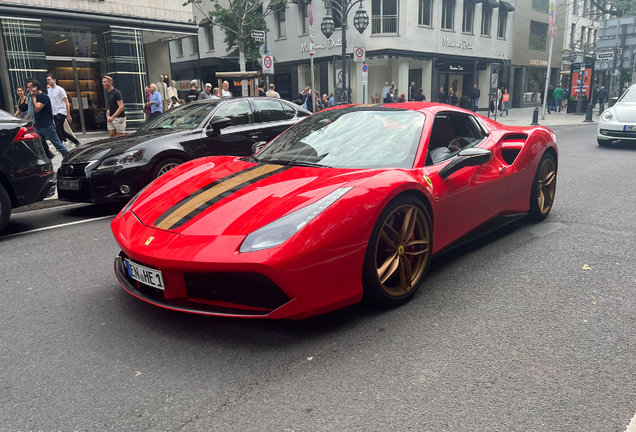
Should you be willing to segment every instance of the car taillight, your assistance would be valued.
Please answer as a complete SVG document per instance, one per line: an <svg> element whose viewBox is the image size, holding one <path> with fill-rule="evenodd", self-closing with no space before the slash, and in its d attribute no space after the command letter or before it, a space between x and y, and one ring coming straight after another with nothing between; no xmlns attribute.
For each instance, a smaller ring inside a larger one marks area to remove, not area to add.
<svg viewBox="0 0 636 432"><path fill-rule="evenodd" d="M33 127L21 127L14 139L13 141L32 140L39 138L39 137L35 132Z"/></svg>

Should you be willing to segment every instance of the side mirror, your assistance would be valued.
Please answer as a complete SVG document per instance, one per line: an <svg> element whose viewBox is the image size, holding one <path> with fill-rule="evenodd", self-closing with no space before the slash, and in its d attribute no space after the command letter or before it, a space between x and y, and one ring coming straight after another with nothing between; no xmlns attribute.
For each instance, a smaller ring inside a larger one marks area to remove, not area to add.
<svg viewBox="0 0 636 432"><path fill-rule="evenodd" d="M252 146L252 155L255 155L262 150L262 148L266 146L267 142L265 141L261 141L254 143Z"/></svg>
<svg viewBox="0 0 636 432"><path fill-rule="evenodd" d="M491 151L476 147L461 150L457 156L451 160L452 161L438 172L439 177L445 178L465 167L472 166L477 166L486 163L491 159L492 155Z"/></svg>
<svg viewBox="0 0 636 432"><path fill-rule="evenodd" d="M214 136L218 135L220 130L227 127L231 126L232 122L231 118L223 117L217 117L219 118L214 118L209 122L208 127L206 134L209 136Z"/></svg>

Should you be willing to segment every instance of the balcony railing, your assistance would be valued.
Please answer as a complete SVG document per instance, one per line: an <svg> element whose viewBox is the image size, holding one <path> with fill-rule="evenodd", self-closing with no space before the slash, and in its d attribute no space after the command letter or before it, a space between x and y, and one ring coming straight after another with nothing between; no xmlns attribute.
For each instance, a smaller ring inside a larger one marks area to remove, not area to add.
<svg viewBox="0 0 636 432"><path fill-rule="evenodd" d="M372 15L372 34L398 34L398 15Z"/></svg>

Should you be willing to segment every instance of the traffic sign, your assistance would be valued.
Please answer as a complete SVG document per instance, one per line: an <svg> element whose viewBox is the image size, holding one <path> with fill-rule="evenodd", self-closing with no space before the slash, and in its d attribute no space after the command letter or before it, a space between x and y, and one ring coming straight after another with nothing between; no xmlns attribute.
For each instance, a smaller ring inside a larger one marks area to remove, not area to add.
<svg viewBox="0 0 636 432"><path fill-rule="evenodd" d="M362 83L363 85L367 85L368 83L368 72L362 72Z"/></svg>
<svg viewBox="0 0 636 432"><path fill-rule="evenodd" d="M354 46L353 51L354 49L354 61L357 62L364 62L366 59L366 51L365 47L361 46Z"/></svg>
<svg viewBox="0 0 636 432"><path fill-rule="evenodd" d="M260 41L260 42L264 41L265 36L265 32L261 30L253 30L251 33L252 38L256 41Z"/></svg>
<svg viewBox="0 0 636 432"><path fill-rule="evenodd" d="M368 66L367 64L363 64L362 67L362 71L363 73L367 73L368 71Z"/></svg>
<svg viewBox="0 0 636 432"><path fill-rule="evenodd" d="M261 44L259 48L260 55L263 56L270 54L271 54L271 49L268 45L262 44Z"/></svg>
<svg viewBox="0 0 636 432"><path fill-rule="evenodd" d="M313 12L311 4L310 3L307 7L308 9L308 13L309 25L312 26L313 26Z"/></svg>
<svg viewBox="0 0 636 432"><path fill-rule="evenodd" d="M267 55L265 55L262 59L263 73L266 74L274 74L274 60L271 56Z"/></svg>

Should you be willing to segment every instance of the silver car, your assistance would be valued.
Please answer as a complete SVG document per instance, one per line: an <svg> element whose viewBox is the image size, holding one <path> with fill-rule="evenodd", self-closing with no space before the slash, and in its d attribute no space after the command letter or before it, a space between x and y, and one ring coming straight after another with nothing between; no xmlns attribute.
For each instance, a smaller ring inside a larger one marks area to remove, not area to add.
<svg viewBox="0 0 636 432"><path fill-rule="evenodd" d="M599 146L608 146L615 140L636 140L636 84L634 84L624 93L614 106L607 109L602 113L598 123L597 134L597 141Z"/></svg>

